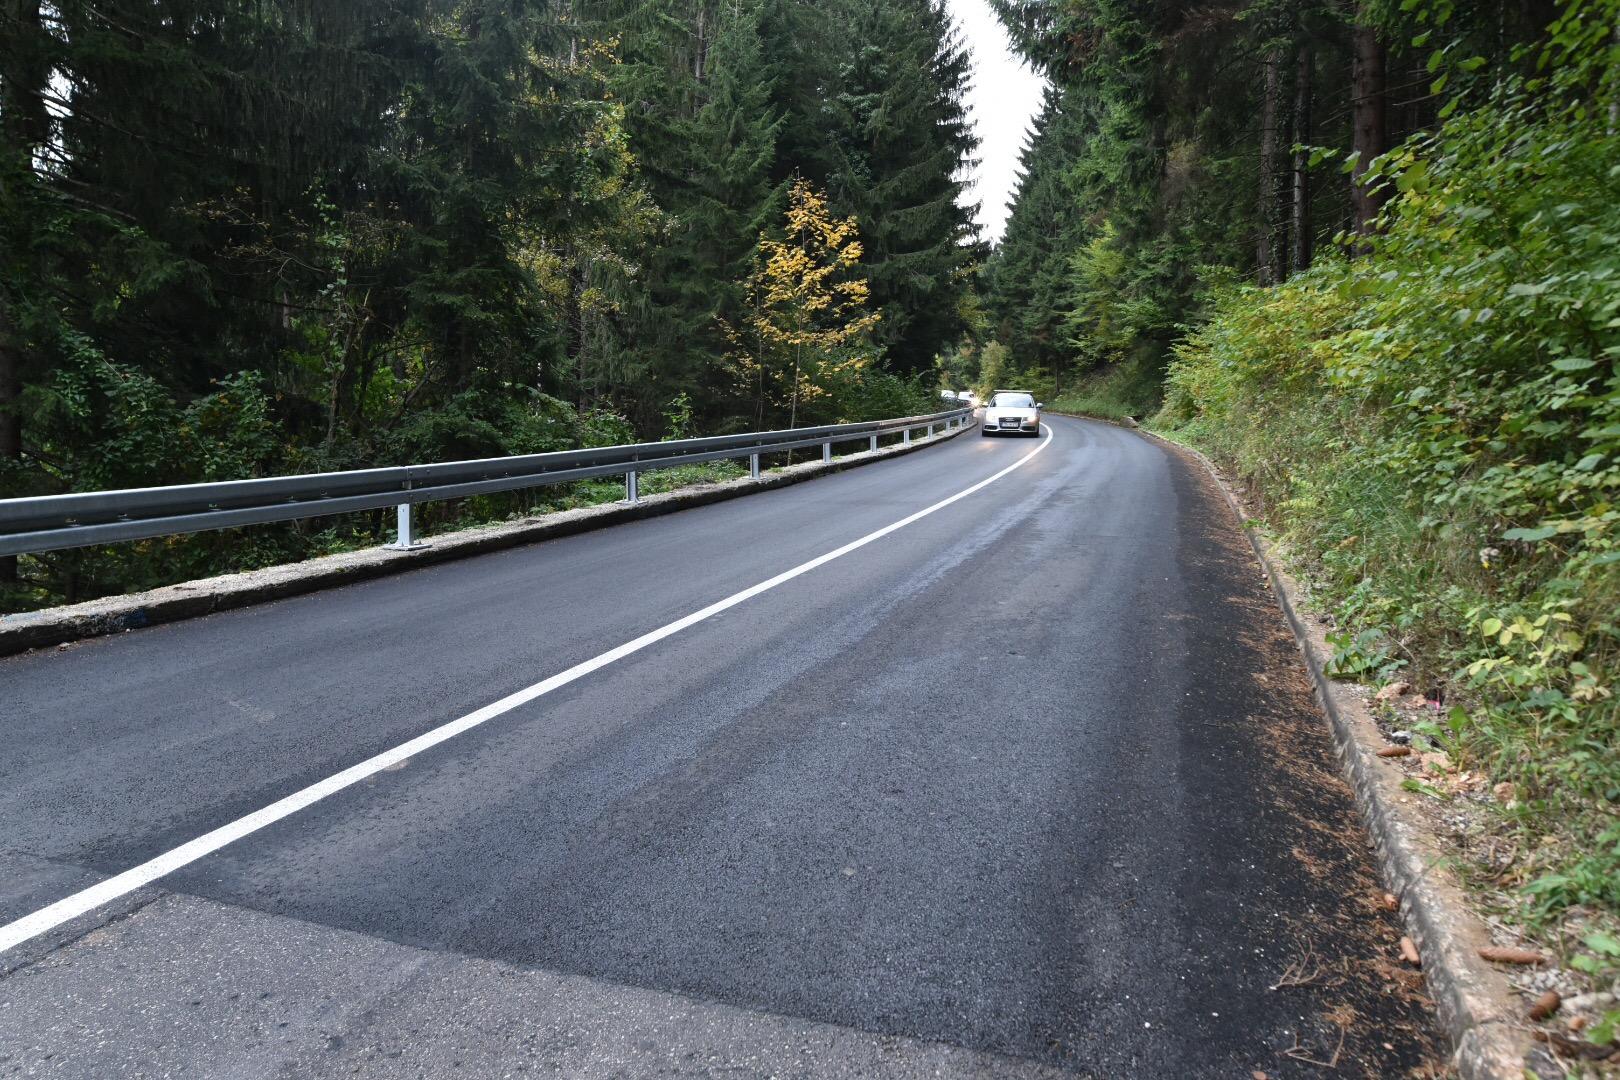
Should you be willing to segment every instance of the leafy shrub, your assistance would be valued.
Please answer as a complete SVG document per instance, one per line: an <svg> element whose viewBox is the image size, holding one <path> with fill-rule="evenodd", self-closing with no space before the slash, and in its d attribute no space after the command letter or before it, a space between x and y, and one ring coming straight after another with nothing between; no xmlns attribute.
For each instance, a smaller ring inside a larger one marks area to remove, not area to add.
<svg viewBox="0 0 1620 1080"><path fill-rule="evenodd" d="M269 398L258 375L242 372L219 379L213 392L183 403L145 372L106 357L83 338L69 334L68 351L49 381L28 391L39 443L36 466L6 478L8 493L43 494L72 489L104 489L247 478L275 473L286 461ZM242 568L280 560L289 550L282 538L268 534L248 542L207 534L47 554L21 559L19 583L0 596L4 609L22 609L65 599L70 601L127 588L141 588L205 571L222 559Z"/></svg>

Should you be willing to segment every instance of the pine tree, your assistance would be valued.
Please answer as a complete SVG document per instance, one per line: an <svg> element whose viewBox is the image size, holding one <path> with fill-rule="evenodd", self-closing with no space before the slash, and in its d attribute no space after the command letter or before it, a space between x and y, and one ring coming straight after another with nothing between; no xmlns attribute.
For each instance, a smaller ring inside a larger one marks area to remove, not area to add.
<svg viewBox="0 0 1620 1080"><path fill-rule="evenodd" d="M1088 135L1095 130L1084 110L1071 102L1076 93L1053 86L1048 89L1041 109L1021 153L1019 179L1004 235L984 274L993 335L1010 349L1015 364L1048 367L1060 366L1061 336L1058 330L1065 313L1066 265L1071 253L1083 244L1089 232L1081 204L1071 185L1071 169Z"/></svg>

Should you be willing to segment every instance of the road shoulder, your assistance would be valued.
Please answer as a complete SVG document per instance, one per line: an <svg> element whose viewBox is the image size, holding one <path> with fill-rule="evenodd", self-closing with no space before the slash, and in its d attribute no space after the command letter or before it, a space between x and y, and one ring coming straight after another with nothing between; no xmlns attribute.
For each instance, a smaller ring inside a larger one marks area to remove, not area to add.
<svg viewBox="0 0 1620 1080"><path fill-rule="evenodd" d="M1298 583L1282 569L1268 540L1249 527L1241 501L1213 463L1197 451L1148 432L1139 432L1204 470L1220 489L1261 564L1302 655L1318 703L1328 719L1343 772L1352 787L1387 886L1397 898L1403 922L1421 957L1423 972L1441 1024L1454 1049L1453 1064L1462 1080L1521 1080L1524 1076L1557 1077L1565 1075L1530 1038L1529 1027L1517 1021L1519 1006L1505 976L1479 957L1479 948L1493 944L1487 927L1471 910L1448 865L1449 855L1432 837L1411 796L1400 787L1404 774L1376 756L1386 744L1362 694L1325 676L1326 626L1309 611Z"/></svg>

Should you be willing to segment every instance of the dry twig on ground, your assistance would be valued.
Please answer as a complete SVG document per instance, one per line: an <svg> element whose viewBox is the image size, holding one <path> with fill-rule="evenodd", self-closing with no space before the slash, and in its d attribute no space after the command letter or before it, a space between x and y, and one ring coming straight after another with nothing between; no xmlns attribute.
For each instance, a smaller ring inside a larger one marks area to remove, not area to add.
<svg viewBox="0 0 1620 1080"><path fill-rule="evenodd" d="M1298 1033L1294 1038L1294 1045L1288 1050L1284 1052L1284 1056L1305 1063L1325 1068L1332 1069L1337 1067L1347 1037L1347 1028L1340 1026L1339 1031L1339 1040L1330 1058L1326 1061L1311 1057L1300 1044Z"/></svg>

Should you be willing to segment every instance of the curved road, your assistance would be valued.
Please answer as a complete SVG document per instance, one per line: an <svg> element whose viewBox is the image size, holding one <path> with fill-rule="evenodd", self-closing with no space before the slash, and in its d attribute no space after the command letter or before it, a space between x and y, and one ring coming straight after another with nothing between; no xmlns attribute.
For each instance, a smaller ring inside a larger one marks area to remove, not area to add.
<svg viewBox="0 0 1620 1080"><path fill-rule="evenodd" d="M1394 1076L1438 1059L1439 1045L1414 976L1391 961L1397 936L1286 629L1230 512L1199 468L1154 442L1106 425L1051 417L1049 441L959 438L906 457L721 504L248 609L0 661L0 924L12 923L380 753L945 500L1035 454L978 491L497 716L0 954L0 1076L1184 1076L1317 1075L1337 1051L1337 1075ZM1316 976L1273 991L1291 965Z"/></svg>

